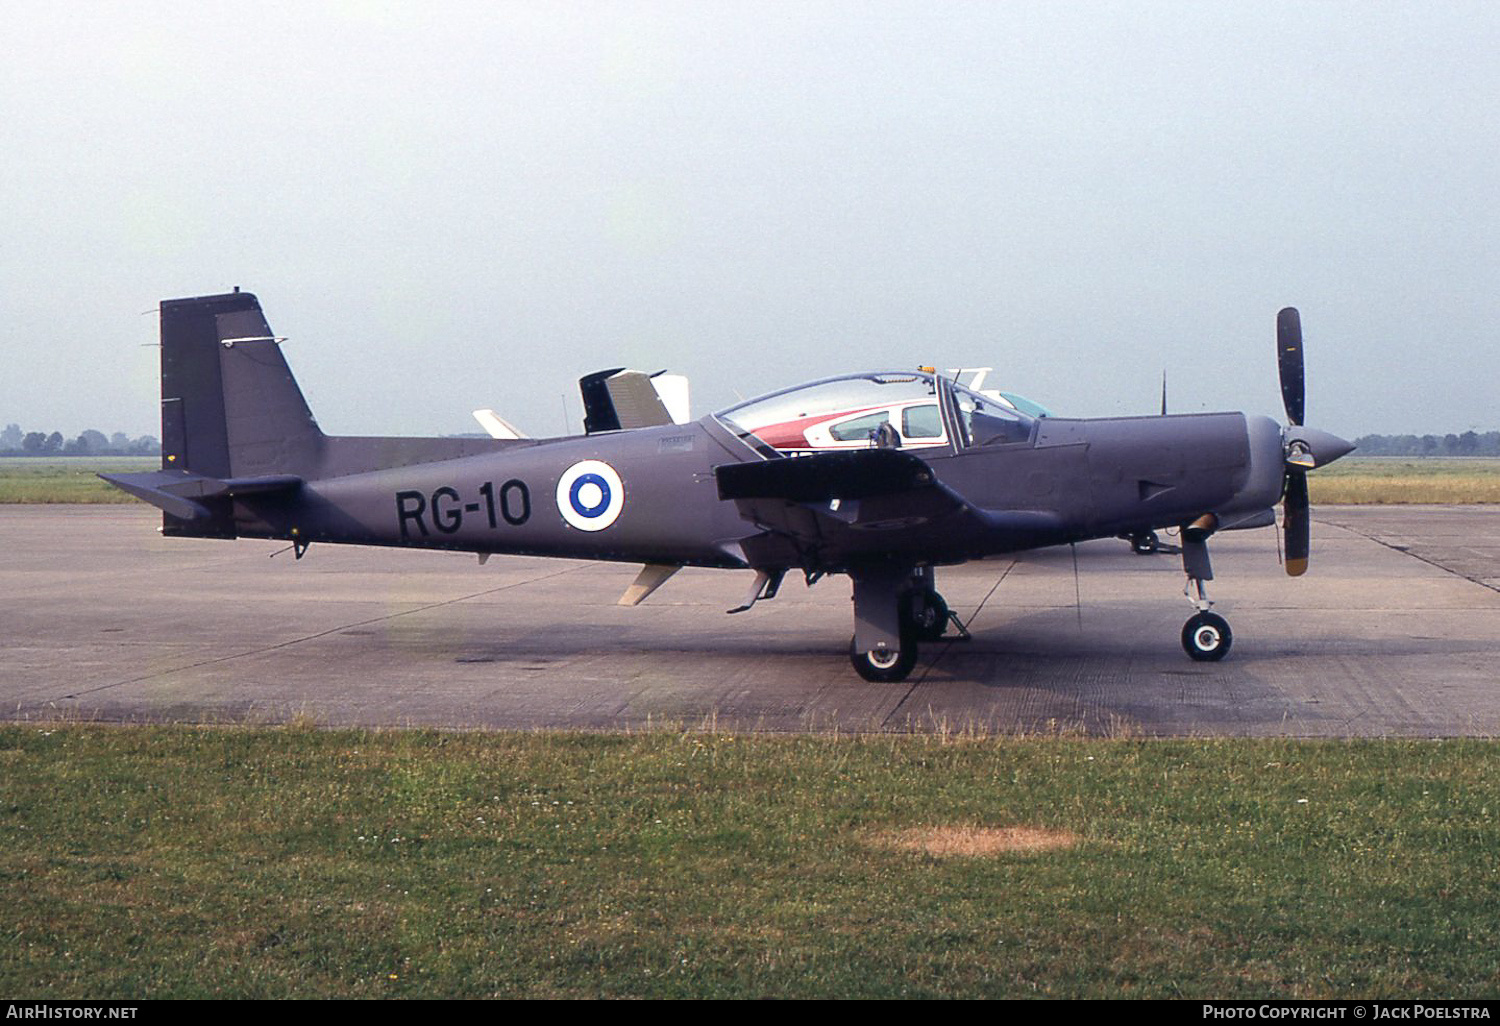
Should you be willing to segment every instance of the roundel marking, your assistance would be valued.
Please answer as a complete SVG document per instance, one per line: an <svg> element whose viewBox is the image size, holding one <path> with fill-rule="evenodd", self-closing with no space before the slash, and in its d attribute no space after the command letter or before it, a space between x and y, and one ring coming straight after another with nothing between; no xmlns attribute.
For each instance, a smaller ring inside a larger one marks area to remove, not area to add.
<svg viewBox="0 0 1500 1026"><path fill-rule="evenodd" d="M556 495L557 506L565 521L574 528L590 532L602 530L614 523L623 508L624 488L622 480L614 469L602 461L586 460L574 464L565 471L559 480Z"/></svg>

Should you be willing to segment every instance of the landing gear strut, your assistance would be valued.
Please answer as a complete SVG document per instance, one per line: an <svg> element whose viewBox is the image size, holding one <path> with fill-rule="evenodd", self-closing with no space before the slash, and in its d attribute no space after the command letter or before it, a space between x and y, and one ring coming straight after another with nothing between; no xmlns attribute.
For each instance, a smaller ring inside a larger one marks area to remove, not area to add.
<svg viewBox="0 0 1500 1026"><path fill-rule="evenodd" d="M1184 592L1199 611L1184 624L1181 639L1185 651L1194 661L1219 661L1230 651L1233 636L1228 623L1223 617L1210 611L1213 604L1206 594L1204 582L1214 579L1206 540L1218 526L1217 518L1210 514L1182 528L1182 558L1187 581Z"/></svg>

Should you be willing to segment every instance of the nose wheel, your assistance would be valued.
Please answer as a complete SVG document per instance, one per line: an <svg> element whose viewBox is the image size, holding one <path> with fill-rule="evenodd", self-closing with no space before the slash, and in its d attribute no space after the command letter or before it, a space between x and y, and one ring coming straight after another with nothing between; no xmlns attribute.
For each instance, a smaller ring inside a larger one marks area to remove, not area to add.
<svg viewBox="0 0 1500 1026"><path fill-rule="evenodd" d="M1208 611L1201 611L1189 619L1184 626L1181 638L1184 649L1193 660L1205 662L1219 661L1230 651L1233 635L1228 623L1222 616Z"/></svg>

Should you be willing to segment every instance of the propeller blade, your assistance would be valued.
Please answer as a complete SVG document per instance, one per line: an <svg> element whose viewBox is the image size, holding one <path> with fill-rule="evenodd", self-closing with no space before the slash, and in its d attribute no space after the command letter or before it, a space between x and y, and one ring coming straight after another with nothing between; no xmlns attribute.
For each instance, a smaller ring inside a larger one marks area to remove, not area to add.
<svg viewBox="0 0 1500 1026"><path fill-rule="evenodd" d="M1291 576L1302 576L1308 568L1310 545L1310 507L1306 477L1303 473L1287 473L1283 509L1283 526L1286 548L1286 573Z"/></svg>
<svg viewBox="0 0 1500 1026"><path fill-rule="evenodd" d="M1290 423L1299 427L1303 424L1305 411L1305 385L1300 316L1297 309L1289 307L1280 311L1277 318L1278 366L1284 406Z"/></svg>

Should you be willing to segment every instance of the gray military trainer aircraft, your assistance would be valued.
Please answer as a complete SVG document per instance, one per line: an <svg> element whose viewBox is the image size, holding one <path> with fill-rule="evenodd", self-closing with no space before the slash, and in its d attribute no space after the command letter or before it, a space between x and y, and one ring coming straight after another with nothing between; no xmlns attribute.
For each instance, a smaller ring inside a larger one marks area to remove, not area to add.
<svg viewBox="0 0 1500 1026"><path fill-rule="evenodd" d="M320 430L253 295L236 292L160 303L163 460L159 472L100 475L164 512L163 533L173 537L282 539L301 556L312 542L455 550L634 562L644 568L620 602L635 605L684 565L754 570L754 586L736 613L775 596L786 572L799 569L810 583L832 573L851 577L855 625L850 662L867 681L900 681L912 671L920 645L964 630L936 589L936 567L1032 548L1178 528L1192 615L1181 640L1192 659L1217 660L1231 648L1230 625L1211 610L1204 586L1213 576L1206 542L1218 530L1271 526L1276 502L1283 503L1287 572L1296 576L1308 568L1310 517L1305 473L1352 451L1349 442L1305 426L1301 328L1296 309L1281 310L1277 329L1281 385L1289 426L1240 412L1104 419L1033 418L927 369L846 374L775 392L681 425L663 414L641 372L601 372L585 379L589 434L548 439L337 437ZM865 444L829 450L841 430Z"/></svg>

